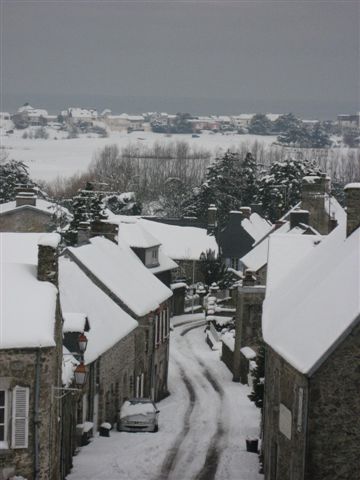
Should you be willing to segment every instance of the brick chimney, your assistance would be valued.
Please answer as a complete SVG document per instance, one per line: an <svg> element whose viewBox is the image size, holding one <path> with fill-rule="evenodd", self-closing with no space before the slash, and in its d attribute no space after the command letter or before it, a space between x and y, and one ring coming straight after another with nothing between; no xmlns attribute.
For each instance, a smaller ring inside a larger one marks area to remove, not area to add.
<svg viewBox="0 0 360 480"><path fill-rule="evenodd" d="M207 230L208 233L212 233L216 230L218 222L217 221L217 209L215 205L216 204L210 204L208 208Z"/></svg>
<svg viewBox="0 0 360 480"><path fill-rule="evenodd" d="M52 233L43 235L39 240L38 245L38 268L37 277L39 281L47 281L52 283L57 286L58 284L58 248L60 241L60 235L56 233Z"/></svg>
<svg viewBox="0 0 360 480"><path fill-rule="evenodd" d="M251 213L251 208L249 207L241 207L240 210L242 213L244 218L250 219L250 216L252 212Z"/></svg>
<svg viewBox="0 0 360 480"><path fill-rule="evenodd" d="M302 223L303 224L309 225L309 218L310 216L309 211L305 210L296 209L290 212L290 229L292 229Z"/></svg>
<svg viewBox="0 0 360 480"><path fill-rule="evenodd" d="M315 228L320 234L329 234L329 216L325 208L325 202L330 191L330 179L325 173L317 176L308 176L303 178L302 187L302 195L301 206L303 210L307 210L309 213L311 221L311 226Z"/></svg>
<svg viewBox="0 0 360 480"><path fill-rule="evenodd" d="M358 183L350 183L345 186L346 201L347 221L347 236L351 235L360 225L360 182Z"/></svg>

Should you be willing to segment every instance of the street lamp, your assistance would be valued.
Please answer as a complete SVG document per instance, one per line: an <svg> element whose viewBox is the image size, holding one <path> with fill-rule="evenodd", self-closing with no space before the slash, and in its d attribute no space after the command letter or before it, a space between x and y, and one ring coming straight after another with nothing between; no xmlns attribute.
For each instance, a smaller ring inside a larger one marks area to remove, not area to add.
<svg viewBox="0 0 360 480"><path fill-rule="evenodd" d="M88 374L87 370L84 364L83 356L86 350L88 341L87 337L82 332L78 338L78 346L80 353L80 363L76 367L74 371L74 382L77 388L59 387L52 386L52 393L54 398L59 399L63 398L67 393L72 392L81 392L82 388L86 383ZM54 392L64 392L59 395L57 397ZM65 353L65 355L77 355L72 353Z"/></svg>

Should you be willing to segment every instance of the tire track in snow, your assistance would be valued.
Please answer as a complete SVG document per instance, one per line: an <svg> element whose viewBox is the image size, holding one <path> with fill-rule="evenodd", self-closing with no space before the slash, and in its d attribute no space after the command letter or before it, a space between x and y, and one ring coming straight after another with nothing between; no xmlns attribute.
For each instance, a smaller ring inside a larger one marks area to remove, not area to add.
<svg viewBox="0 0 360 480"><path fill-rule="evenodd" d="M224 448L223 442L226 432L223 426L221 416L221 409L218 416L216 431L212 438L206 454L205 461L203 466L196 476L194 480L211 480L215 479L216 474L219 463L220 457ZM225 393L221 385L204 363L195 353L194 356L196 360L202 368L204 376L218 395L223 405ZM190 329L185 329L181 334L182 337L187 334L192 328ZM187 338L186 340L191 350L193 350Z"/></svg>
<svg viewBox="0 0 360 480"><path fill-rule="evenodd" d="M181 378L188 392L189 396L189 405L185 413L184 420L184 425L181 431L178 435L174 443L166 457L162 465L160 479L168 479L171 472L174 469L180 449L181 445L185 439L189 432L191 427L190 420L191 415L195 405L197 398L195 390L190 381L189 377L185 373L185 372L178 362L176 362L179 368L180 372Z"/></svg>

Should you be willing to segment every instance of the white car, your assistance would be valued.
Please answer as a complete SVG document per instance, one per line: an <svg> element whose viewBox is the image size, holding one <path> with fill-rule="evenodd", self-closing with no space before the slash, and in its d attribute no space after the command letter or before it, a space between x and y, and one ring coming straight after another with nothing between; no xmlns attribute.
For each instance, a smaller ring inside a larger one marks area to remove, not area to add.
<svg viewBox="0 0 360 480"><path fill-rule="evenodd" d="M152 400L144 398L134 398L124 402L119 413L117 427L118 431L131 432L158 432L158 418L159 410Z"/></svg>

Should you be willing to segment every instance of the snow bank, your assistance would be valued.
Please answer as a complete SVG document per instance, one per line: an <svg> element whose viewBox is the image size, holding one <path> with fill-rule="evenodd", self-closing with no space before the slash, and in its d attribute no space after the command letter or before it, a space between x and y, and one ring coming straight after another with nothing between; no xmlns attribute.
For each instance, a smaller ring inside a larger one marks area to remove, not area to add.
<svg viewBox="0 0 360 480"><path fill-rule="evenodd" d="M86 314L84 313L73 313L63 312L63 317L64 321L63 326L63 331L64 333L73 332L84 332L86 328L87 320Z"/></svg>

